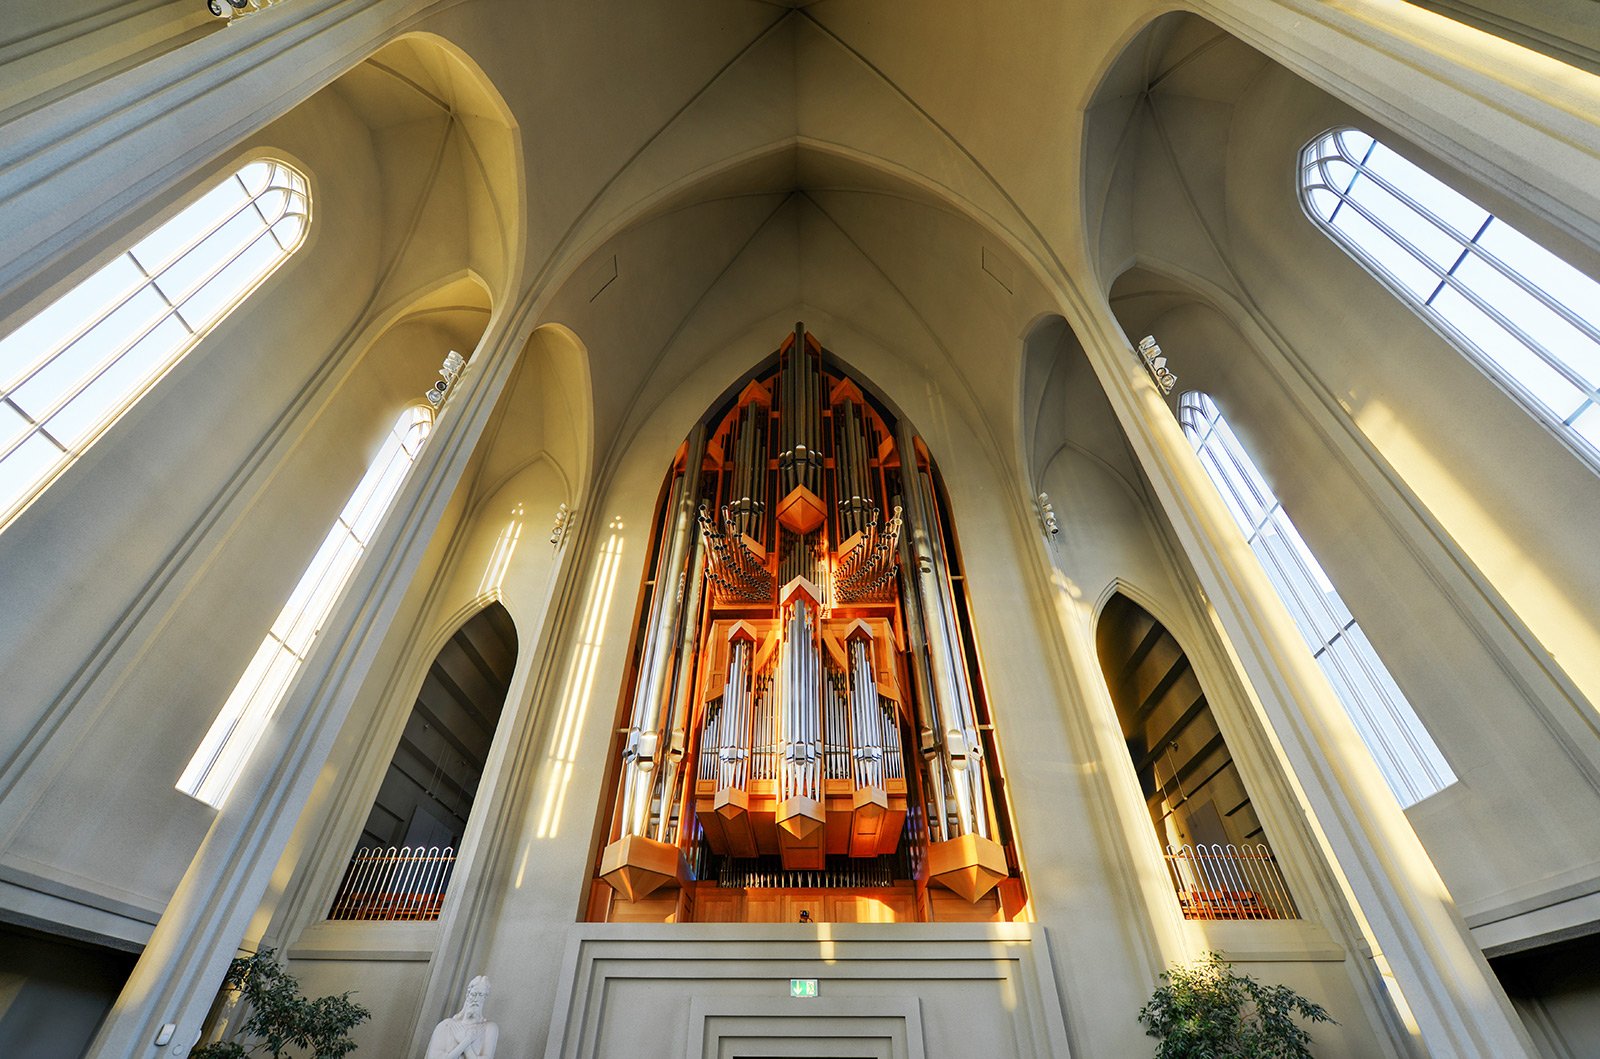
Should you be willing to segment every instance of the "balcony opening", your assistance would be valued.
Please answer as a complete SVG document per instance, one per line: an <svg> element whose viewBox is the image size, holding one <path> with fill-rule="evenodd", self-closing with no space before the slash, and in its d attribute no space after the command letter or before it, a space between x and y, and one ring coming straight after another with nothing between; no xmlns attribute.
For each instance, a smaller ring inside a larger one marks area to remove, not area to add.
<svg viewBox="0 0 1600 1059"><path fill-rule="evenodd" d="M1174 636L1148 612L1119 593L1106 605L1097 630L1097 650L1126 744L1185 919L1292 919L1300 917L1259 819L1192 665Z"/></svg>
<svg viewBox="0 0 1600 1059"><path fill-rule="evenodd" d="M328 916L335 920L427 921L438 918L509 686L517 650L516 632L509 612L495 602L464 623L438 653L428 671Z"/></svg>

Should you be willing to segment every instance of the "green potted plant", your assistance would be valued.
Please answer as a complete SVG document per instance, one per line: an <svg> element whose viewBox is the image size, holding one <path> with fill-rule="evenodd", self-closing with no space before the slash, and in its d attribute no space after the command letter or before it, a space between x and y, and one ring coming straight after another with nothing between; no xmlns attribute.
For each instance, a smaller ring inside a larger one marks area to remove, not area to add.
<svg viewBox="0 0 1600 1059"><path fill-rule="evenodd" d="M276 959L274 948L232 960L223 987L236 993L250 1014L227 1039L202 1046L191 1053L193 1059L244 1059L252 1055L268 1055L280 1059L293 1049L306 1051L312 1059L341 1059L356 1048L348 1032L371 1016L368 1010L350 1000L350 992L310 999L301 994L299 983Z"/></svg>
<svg viewBox="0 0 1600 1059"><path fill-rule="evenodd" d="M1137 1016L1149 1035L1159 1041L1155 1059L1311 1059L1309 1031L1297 1020L1335 1023L1324 1008L1282 985L1266 986L1246 975L1235 974L1232 966L1215 953L1210 953L1191 963L1176 965L1160 975L1165 984L1159 986Z"/></svg>

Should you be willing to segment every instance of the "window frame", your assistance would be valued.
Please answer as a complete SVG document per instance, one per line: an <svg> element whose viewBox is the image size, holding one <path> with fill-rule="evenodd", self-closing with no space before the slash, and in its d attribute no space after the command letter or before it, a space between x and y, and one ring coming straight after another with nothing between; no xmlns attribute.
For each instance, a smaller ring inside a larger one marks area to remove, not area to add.
<svg viewBox="0 0 1600 1059"><path fill-rule="evenodd" d="M1514 322L1485 296L1455 275L1469 259L1479 261L1572 328L1600 346L1600 324L1588 321L1477 241L1496 222L1593 282L1600 282L1494 211L1405 156L1405 152L1355 125L1343 124L1327 128L1306 141L1298 153L1294 176L1297 198L1303 214L1317 231L1387 289L1397 301L1442 338L1595 473L1600 473L1600 443L1585 437L1573 424L1588 412L1600 417L1600 376L1591 381ZM1446 289L1455 293L1581 394L1578 407L1564 416L1432 304ZM1407 245L1412 242L1348 196L1355 180L1354 176L1342 191L1325 175L1315 181L1309 175L1333 160L1351 166L1462 249L1448 271ZM1464 239L1455 227L1384 176L1363 165L1373 147L1358 161L1343 152L1339 135L1352 132L1372 140L1487 216L1475 235ZM1333 214L1348 205L1439 281L1436 290L1425 303L1369 249L1332 224L1311 201L1312 192L1324 192L1339 200ZM1342 148L1337 156L1318 149L1331 139Z"/></svg>
<svg viewBox="0 0 1600 1059"><path fill-rule="evenodd" d="M1183 434L1294 623L1297 630L1395 797L1407 810L1461 781L1444 751L1395 678L1305 540L1253 457L1233 430L1216 399L1206 391L1191 388L1180 395L1175 409ZM1268 533L1277 536L1297 570L1285 570L1285 559L1265 543ZM1222 481L1206 462L1206 456L1219 465L1228 463L1234 472L1221 471ZM1388 728L1406 744L1406 754L1396 754ZM1357 691L1364 682L1377 699ZM1317 622L1316 604L1321 604L1323 622ZM1378 711L1387 710L1389 725L1377 723L1385 719ZM1307 591L1321 595L1318 600L1304 598ZM1371 658L1363 656L1363 644Z"/></svg>
<svg viewBox="0 0 1600 1059"><path fill-rule="evenodd" d="M135 261L130 255L171 221L258 162L283 168L299 179L304 208L300 238L250 284L218 305L203 326L193 328L167 360L122 395L69 446L50 441L61 455L9 502L0 497L0 535L40 499L162 382L187 368L208 337L247 301L284 279L293 260L303 259L320 237L322 225L317 222L319 185L309 166L292 153L271 145L257 145L213 166L199 176L191 175L187 191L166 202L150 217L120 232L107 247L33 297L7 318L15 324L0 334L0 339L9 338L121 260ZM113 310L102 310L96 323L81 333L86 335L141 294L154 291L164 302L167 298L156 282L181 260L181 253L115 303ZM229 265L221 266L187 292L176 306L169 305L158 322L146 328L145 337L174 319L188 330L190 324L180 311ZM36 435L55 413L71 406L75 393L27 431L17 448ZM136 341L96 373L99 378L115 368ZM226 220L187 247L190 251L224 228ZM281 216L250 241L252 246L283 220ZM273 190L270 184L233 215L250 208L260 196ZM17 390L48 367L31 369ZM249 248L232 256L228 264L239 259ZM78 386L79 395L94 382Z"/></svg>
<svg viewBox="0 0 1600 1059"><path fill-rule="evenodd" d="M439 411L424 402L407 402L396 415L282 605L174 784L177 791L218 810L223 806L317 646L323 628L336 611L365 559L369 546L390 516L438 423ZM353 541L354 553L339 573L339 560ZM378 497L386 483L390 486L388 497ZM381 505L374 511L371 505L376 498Z"/></svg>

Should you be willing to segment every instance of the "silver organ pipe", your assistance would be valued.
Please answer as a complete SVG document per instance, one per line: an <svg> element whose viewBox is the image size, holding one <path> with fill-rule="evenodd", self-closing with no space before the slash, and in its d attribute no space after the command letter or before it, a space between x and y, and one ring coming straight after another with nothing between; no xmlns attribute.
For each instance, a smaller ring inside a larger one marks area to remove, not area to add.
<svg viewBox="0 0 1600 1059"><path fill-rule="evenodd" d="M852 730L850 722L849 677L828 666L826 672L824 692L825 698L825 723L824 728L826 765L824 780L851 780Z"/></svg>
<svg viewBox="0 0 1600 1059"><path fill-rule="evenodd" d="M752 643L742 640L731 645L727 684L717 719L717 740L720 766L717 776L718 790L744 786L750 745L748 720L752 683L750 669Z"/></svg>
<svg viewBox="0 0 1600 1059"><path fill-rule="evenodd" d="M821 402L819 365L807 350L803 326L797 326L786 369L780 382L781 413L780 428L783 446L778 457L784 493L802 486L814 494L820 493L822 458L820 443Z"/></svg>
<svg viewBox="0 0 1600 1059"><path fill-rule="evenodd" d="M863 423L861 411L855 402L847 399L836 410L837 423L836 463L838 470L837 482L840 512L840 539L847 540L866 529L870 519L875 520L877 506L874 501L868 473L868 430Z"/></svg>
<svg viewBox="0 0 1600 1059"><path fill-rule="evenodd" d="M903 490L915 560L913 570L933 681L931 700L937 725L937 750L954 804L939 807L945 815L954 810L958 834L990 835L986 795L987 783L975 712L969 693L961 642L938 532L932 521L934 510L923 473L917 468L913 433L902 424L900 441L903 463Z"/></svg>
<svg viewBox="0 0 1600 1059"><path fill-rule="evenodd" d="M902 571L900 592L907 633L909 661L916 697L924 706L919 728L920 749L926 768L927 800L933 808L927 823L931 835L941 840L951 838L945 788L949 780L947 763L941 752L942 721L939 714L928 643L916 587L918 561L910 533L901 537Z"/></svg>
<svg viewBox="0 0 1600 1059"><path fill-rule="evenodd" d="M1011 874L1013 861L994 837L1007 817L994 804L984 747L984 700L974 689L953 556L947 554L931 468L919 466L914 431L893 421L798 328L776 366L756 375L719 419L690 435L684 473L673 477L659 520L660 540L622 740L615 812L597 873L623 900L636 901L664 885L714 885L703 874L782 885L855 886L870 878L914 890L937 883L976 903ZM917 895L908 915L925 916L930 905ZM901 744L904 731L919 741L912 754ZM693 916L694 901L678 904L679 914Z"/></svg>
<svg viewBox="0 0 1600 1059"><path fill-rule="evenodd" d="M680 765L687 750L687 727L692 706L694 668L692 661L700 629L699 617L705 565L702 555L703 535L697 531L696 513L703 460L704 437L701 431L701 456L697 460L692 445L684 477L686 486L684 507L691 513L685 527L690 555L684 570L682 614L677 621L681 631L674 659L676 672L665 722L667 736L666 761L659 787L661 803L656 836L659 841L670 841L676 837L668 832L674 818Z"/></svg>
<svg viewBox="0 0 1600 1059"><path fill-rule="evenodd" d="M743 409L740 415L734 452L734 485L730 506L732 521L739 533L759 541L765 538L767 426L768 418L766 407L756 402L749 402Z"/></svg>
<svg viewBox="0 0 1600 1059"><path fill-rule="evenodd" d="M663 705L678 658L672 647L676 637L691 535L695 519L698 469L705 456L705 428L697 427L689 439L685 473L674 481L670 498L672 516L669 540L661 548L646 634L647 646L636 689L623 758L622 835L647 835L649 814L655 794L662 737Z"/></svg>
<svg viewBox="0 0 1600 1059"><path fill-rule="evenodd" d="M795 600L790 609L781 663L783 683L782 706L782 766L780 800L796 797L820 798L819 774L821 707L820 660L807 600L802 597Z"/></svg>
<svg viewBox="0 0 1600 1059"><path fill-rule="evenodd" d="M854 778L857 788L884 787L884 755L887 727L879 700L869 640L852 638L848 644L848 654L851 664L850 685Z"/></svg>

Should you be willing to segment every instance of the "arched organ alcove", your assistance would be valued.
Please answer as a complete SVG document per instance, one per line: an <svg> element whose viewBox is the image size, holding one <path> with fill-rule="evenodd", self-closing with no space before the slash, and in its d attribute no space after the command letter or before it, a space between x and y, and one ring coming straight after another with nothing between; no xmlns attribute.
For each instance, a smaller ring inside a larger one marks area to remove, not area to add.
<svg viewBox="0 0 1600 1059"><path fill-rule="evenodd" d="M1026 903L952 529L935 468L923 440L865 392L801 325L764 367L697 427L678 451L658 508L621 714L588 919L645 921L854 921L1001 920L1019 918Z"/></svg>

